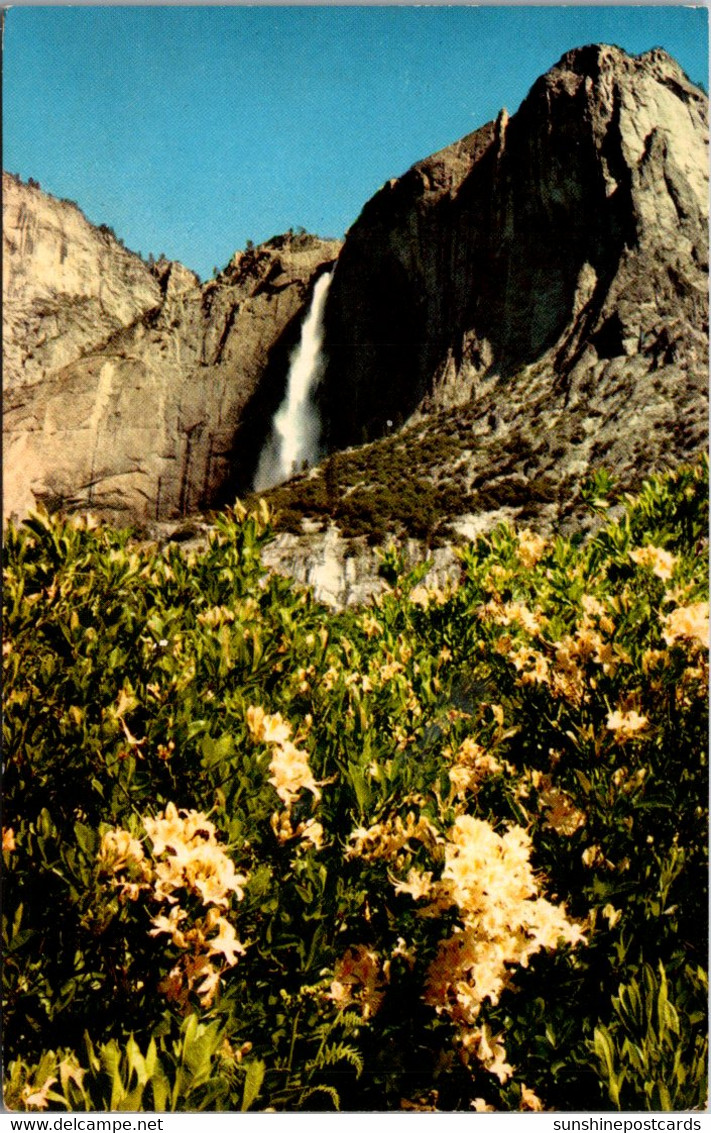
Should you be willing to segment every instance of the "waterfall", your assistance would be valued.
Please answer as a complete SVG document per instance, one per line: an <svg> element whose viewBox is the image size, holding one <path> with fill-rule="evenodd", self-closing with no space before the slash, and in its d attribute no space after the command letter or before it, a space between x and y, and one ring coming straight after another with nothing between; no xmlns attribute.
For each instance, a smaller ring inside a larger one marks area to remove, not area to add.
<svg viewBox="0 0 711 1133"><path fill-rule="evenodd" d="M313 396L322 375L324 362L321 350L323 335L323 315L332 273L324 273L318 279L315 285L309 310L302 325L299 344L291 354L284 400L273 418L271 432L261 452L254 480L254 491L262 491L287 479L302 467L303 462L315 463L319 454L320 420Z"/></svg>

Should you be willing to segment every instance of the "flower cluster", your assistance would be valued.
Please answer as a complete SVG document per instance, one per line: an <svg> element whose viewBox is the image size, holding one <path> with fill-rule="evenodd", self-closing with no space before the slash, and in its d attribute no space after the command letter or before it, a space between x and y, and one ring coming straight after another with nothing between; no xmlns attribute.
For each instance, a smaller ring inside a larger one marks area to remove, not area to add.
<svg viewBox="0 0 711 1133"><path fill-rule="evenodd" d="M487 1032L476 1024L484 999L496 1005L514 966L527 966L530 956L542 949L555 950L560 943L576 944L585 939L579 926L568 919L563 906L555 906L538 894L538 886L529 860L531 839L521 827L512 827L501 836L486 822L468 815L459 815L450 831L445 845L445 862L440 881L430 888L431 913L456 906L461 923L450 936L442 941L428 970L424 1000L440 1014L446 1014L457 1026L462 1056L467 1063L473 1056L503 1082L512 1074L501 1041L492 1042Z"/></svg>
<svg viewBox="0 0 711 1133"><path fill-rule="evenodd" d="M383 1001L386 975L377 953L363 944L349 948L346 952L336 963L333 977L327 997L341 1010L353 1005L359 1006L364 1022L376 1014Z"/></svg>
<svg viewBox="0 0 711 1133"><path fill-rule="evenodd" d="M415 839L432 851L443 840L436 828L425 815L415 816L414 811L409 811L404 821L398 814L368 828L358 827L348 838L350 844L346 850L346 858L359 857L371 861L382 859L401 864L401 856L403 849L410 849L410 842Z"/></svg>
<svg viewBox="0 0 711 1133"><path fill-rule="evenodd" d="M501 602L497 600L492 600L480 609L480 616L502 626L518 626L530 634L535 634L539 632L545 622L540 612L530 610L526 603L516 602Z"/></svg>
<svg viewBox="0 0 711 1133"><path fill-rule="evenodd" d="M450 595L448 591L432 586L419 585L414 587L410 592L408 597L411 604L419 606L426 610L433 603L442 606L449 600Z"/></svg>
<svg viewBox="0 0 711 1133"><path fill-rule="evenodd" d="M462 799L467 791L476 792L487 777L500 773L505 769L513 772L511 765L507 763L502 764L495 757L488 753L475 741L471 737L467 737L454 754L452 764L449 771L449 777L457 797Z"/></svg>
<svg viewBox="0 0 711 1133"><path fill-rule="evenodd" d="M179 810L170 802L163 813L154 818L144 817L143 823L152 842L154 858L163 858L155 867L155 879L154 890L158 898L174 904L178 899L176 892L184 890L199 897L203 904L227 907L232 892L240 902L244 895L243 887L248 877L236 873L234 864L217 841L215 825L203 815L193 810Z"/></svg>
<svg viewBox="0 0 711 1133"><path fill-rule="evenodd" d="M318 846L323 832L320 826L307 829L302 825L295 831L291 830L290 815L291 809L302 789L310 790L317 801L321 796L320 786L315 780L310 767L308 752L296 746L291 739L291 725L283 719L280 713L267 714L261 706L250 706L247 710L247 725L254 742L272 746L269 781L273 786L286 809L286 816L273 816L272 825L280 841L301 834Z"/></svg>
<svg viewBox="0 0 711 1133"><path fill-rule="evenodd" d="M538 810L543 813L545 820L544 825L563 837L570 837L587 822L585 813L576 806L572 798L563 790L553 782L551 775L536 769L525 770L515 789L515 797L520 802L529 797L530 787L534 788L537 793ZM555 764L557 753L551 751L551 765Z"/></svg>
<svg viewBox="0 0 711 1133"><path fill-rule="evenodd" d="M663 581L671 578L674 571L677 559L673 554L653 545L649 544L641 548L635 549L629 552L629 556L637 565L648 569Z"/></svg>
<svg viewBox="0 0 711 1133"><path fill-rule="evenodd" d="M586 673L586 666L591 663L600 667L604 674L613 675L620 664L629 663L630 659L624 648L610 640L616 625L598 598L587 594L582 597L583 616L579 624L559 640L547 641L541 639L540 633L546 620L519 603L490 602L480 611L484 616L503 626L518 626L531 636L539 639L539 648L516 641L509 634L501 635L495 645L496 652L507 657L519 675L517 681L520 686L547 685L555 698L564 699L577 708L588 699L590 690L594 685Z"/></svg>
<svg viewBox="0 0 711 1133"><path fill-rule="evenodd" d="M104 872L112 874L122 896L135 900L141 890L148 890L152 898L168 907L151 918L150 936L167 935L182 955L158 987L170 1001L185 1007L191 992L195 991L202 1006L209 1006L215 997L222 973L237 963L246 948L238 939L234 927L222 913L228 909L232 895L241 902L248 876L236 873L234 864L218 841L215 826L202 814L193 810L179 810L170 802L156 817L144 816L143 823L152 844L151 861L139 840L121 828L105 832L99 852L99 865ZM208 910L203 916L194 916L183 906L191 904L192 897Z"/></svg>
<svg viewBox="0 0 711 1133"><path fill-rule="evenodd" d="M518 556L524 568L529 569L533 568L540 560L546 548L546 540L541 536L533 532L526 527L518 532Z"/></svg>
<svg viewBox="0 0 711 1133"><path fill-rule="evenodd" d="M98 861L100 872L113 876L113 883L118 887L120 899L136 900L142 890L149 888L151 877L151 868L145 857L141 842L121 827L104 833L99 850Z"/></svg>
<svg viewBox="0 0 711 1133"><path fill-rule="evenodd" d="M675 608L663 618L664 627L662 635L668 646L684 640L699 643L709 649L709 603L707 601L693 604L689 606Z"/></svg>
<svg viewBox="0 0 711 1133"><path fill-rule="evenodd" d="M646 716L641 715L633 709L623 710L617 710L608 714L607 721L607 728L614 732L618 742L623 742L647 727L648 720Z"/></svg>

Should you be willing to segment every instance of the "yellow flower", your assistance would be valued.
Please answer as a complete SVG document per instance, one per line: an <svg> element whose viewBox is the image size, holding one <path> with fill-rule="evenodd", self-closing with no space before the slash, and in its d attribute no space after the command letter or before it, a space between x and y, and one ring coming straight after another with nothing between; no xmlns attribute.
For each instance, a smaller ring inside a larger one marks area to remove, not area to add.
<svg viewBox="0 0 711 1133"><path fill-rule="evenodd" d="M200 840L205 839L209 842L215 839L215 827L205 816L195 811L182 810L180 814L173 803L169 801L164 811L155 817L144 816L143 822L153 845L153 854L157 857L167 851L178 855L196 835Z"/></svg>
<svg viewBox="0 0 711 1133"><path fill-rule="evenodd" d="M623 741L646 727L648 723L647 717L640 715L635 710L624 711L616 710L616 711L608 713L607 724L608 729L615 732L618 740Z"/></svg>
<svg viewBox="0 0 711 1133"><path fill-rule="evenodd" d="M374 617L368 614L363 616L360 620L360 627L368 638L383 634L383 628L380 622Z"/></svg>
<svg viewBox="0 0 711 1133"><path fill-rule="evenodd" d="M274 811L270 819L270 825L278 841L282 844L294 837L295 833L290 818L290 813L284 811L280 812Z"/></svg>
<svg viewBox="0 0 711 1133"><path fill-rule="evenodd" d="M585 681L578 663L579 654L575 639L568 636L556 644L555 667L552 676L552 689L555 696L568 700L577 707L581 704L587 695Z"/></svg>
<svg viewBox="0 0 711 1133"><path fill-rule="evenodd" d="M361 857L367 860L395 859L402 849L409 846L410 840L415 839L431 849L443 841L436 828L423 814L416 819L414 812L409 811L404 822L399 815L389 818L386 822L376 824L369 828L359 827L350 834L348 841L353 844L348 846L345 852L346 858Z"/></svg>
<svg viewBox="0 0 711 1133"><path fill-rule="evenodd" d="M709 641L709 602L700 602L684 607L677 607L665 616L662 635L668 646L672 645L681 638L688 638L699 642L708 649Z"/></svg>
<svg viewBox="0 0 711 1133"><path fill-rule="evenodd" d="M246 713L247 723L252 739L256 742L279 745L288 741L291 735L291 727L288 722L283 720L280 713L270 714L265 713L263 708L259 706L249 706Z"/></svg>
<svg viewBox="0 0 711 1133"><path fill-rule="evenodd" d="M454 765L449 771L449 777L458 797L462 798L467 790L476 791L485 778L503 771L502 766L496 758L489 754L475 741L467 736L454 755Z"/></svg>
<svg viewBox="0 0 711 1133"><path fill-rule="evenodd" d="M517 671L521 673L519 681L520 685L550 683L550 665L544 655L534 650L522 646L516 650L511 652L511 661Z"/></svg>
<svg viewBox="0 0 711 1133"><path fill-rule="evenodd" d="M272 757L269 768L271 774L269 781L274 787L285 806L289 809L302 788L310 790L316 799L320 798L321 793L309 766L308 753L298 748L292 743L287 741L273 748Z"/></svg>
<svg viewBox="0 0 711 1133"><path fill-rule="evenodd" d="M304 843L309 843L317 849L321 848L323 844L324 829L321 823L313 819L309 819L297 827L296 835L300 837Z"/></svg>
<svg viewBox="0 0 711 1133"><path fill-rule="evenodd" d="M521 1108L526 1111L533 1112L539 1112L543 1111L543 1104L534 1091L530 1089L524 1084L521 1085Z"/></svg>
<svg viewBox="0 0 711 1133"><path fill-rule="evenodd" d="M183 948L187 947L187 942L185 936L179 928L179 923L185 919L187 915L185 911L176 905L170 911L167 917L163 914L158 914L151 919L151 922L155 927L149 931L149 935L156 936L165 933L171 937L173 943L178 947Z"/></svg>
<svg viewBox="0 0 711 1133"><path fill-rule="evenodd" d="M393 885L397 894L403 893L408 894L416 901L423 897L429 896L432 891L432 872L426 872L423 873L413 868L408 871L407 881L401 881L389 874L389 878Z"/></svg>
<svg viewBox="0 0 711 1133"><path fill-rule="evenodd" d="M226 921L222 916L216 922L219 930L217 935L208 941L208 954L221 954L228 966L233 966L238 962L238 958L246 953L246 948L238 939L233 925Z"/></svg>
<svg viewBox="0 0 711 1133"><path fill-rule="evenodd" d="M581 855L583 863L587 868L593 868L604 864L608 864L599 845L593 845L586 848Z"/></svg>
<svg viewBox="0 0 711 1133"><path fill-rule="evenodd" d="M481 612L484 617L488 617L496 624L505 626L518 625L532 635L536 634L546 621L538 612L533 612L523 603L517 602L503 603L492 601L482 608Z"/></svg>
<svg viewBox="0 0 711 1133"><path fill-rule="evenodd" d="M229 894L233 892L239 902L244 896L243 886L247 880L246 876L237 873L233 863L219 846L206 846L186 865L184 876L190 887L199 894L204 904L212 904L226 907L229 903Z"/></svg>
<svg viewBox="0 0 711 1133"><path fill-rule="evenodd" d="M209 963L206 963L198 974L198 978L202 977L197 985L195 989L197 993L202 1007L209 1007L214 1000L219 985L220 975Z"/></svg>
<svg viewBox="0 0 711 1133"><path fill-rule="evenodd" d="M25 1105L29 1108L44 1110L48 1107L49 1101L49 1095L51 1088L57 1081L57 1076L48 1076L39 1088L35 1086L34 1088L28 1084L23 1088L22 1095L22 1099Z"/></svg>
<svg viewBox="0 0 711 1133"><path fill-rule="evenodd" d="M67 1084L70 1080L81 1089L84 1078L87 1072L86 1069L81 1068L75 1055L70 1053L66 1058L60 1060L58 1068L62 1088L65 1093Z"/></svg>
<svg viewBox="0 0 711 1133"><path fill-rule="evenodd" d="M16 845L13 828L2 828L2 851L10 853L15 851Z"/></svg>
<svg viewBox="0 0 711 1133"><path fill-rule="evenodd" d="M518 533L518 539L519 543L518 552L518 556L523 566L528 569L532 568L540 559L546 547L546 541L545 539L526 528L522 530Z"/></svg>
<svg viewBox="0 0 711 1133"><path fill-rule="evenodd" d="M637 565L648 568L660 579L667 580L671 578L677 561L677 557L658 547L649 544L644 547L629 552L630 557Z"/></svg>
<svg viewBox="0 0 711 1133"><path fill-rule="evenodd" d="M462 925L455 928L451 936L439 942L438 952L428 969L424 1000L440 1014L446 1013L459 1029L459 1038L466 1061L472 1054L503 1082L510 1072L505 1061L505 1051L491 1046L486 1030L471 1030L486 998L495 1005L511 978L513 965L527 966L530 956L541 949L555 949L562 942L574 945L585 940L579 925L568 920L564 906L555 906L538 895L538 883L530 863L531 838L523 828L514 826L501 836L486 822L469 815L459 815L449 832L445 850L445 863L440 883L433 883L431 903L421 912L432 917L455 905Z"/></svg>
<svg viewBox="0 0 711 1133"><path fill-rule="evenodd" d="M621 911L615 908L612 904L608 903L602 908L602 915L606 918L611 929L618 923L622 915Z"/></svg>
<svg viewBox="0 0 711 1133"><path fill-rule="evenodd" d="M554 786L539 795L539 804L544 807L546 816L546 825L553 829L556 833L566 836L571 836L581 827L585 824L586 818L584 812L577 808L570 797L563 791Z"/></svg>
<svg viewBox="0 0 711 1133"><path fill-rule="evenodd" d="M506 1060L506 1052L500 1035L493 1037L489 1027L486 1023L483 1027L474 1029L463 1037L462 1042L465 1060L468 1064L471 1053L478 1059L491 1074L497 1077L503 1085L514 1072Z"/></svg>
<svg viewBox="0 0 711 1133"><path fill-rule="evenodd" d="M232 892L241 901L244 896L243 886L248 878L236 872L234 864L217 841L215 827L204 815L195 811L177 810L173 803L168 803L164 812L154 818L144 816L144 825L152 841L154 857L164 857L157 864L155 870L156 879L154 890L159 899L176 902L175 891L184 888L200 896L204 904L227 907Z"/></svg>
<svg viewBox="0 0 711 1133"><path fill-rule="evenodd" d="M585 614L589 617L598 617L604 614L605 608L600 600L591 595L584 594L581 599L581 603Z"/></svg>
<svg viewBox="0 0 711 1133"><path fill-rule="evenodd" d="M504 721L504 714L503 707L498 704L491 704L490 707L495 721L499 727L503 727Z"/></svg>
<svg viewBox="0 0 711 1133"><path fill-rule="evenodd" d="M130 864L140 863L145 858L142 844L127 831L120 828L114 830L106 832L103 836L99 852L99 861L102 867L115 873L124 869Z"/></svg>
<svg viewBox="0 0 711 1133"><path fill-rule="evenodd" d="M664 650L647 649L642 656L642 669L645 674L648 674L656 669L666 667L669 663L669 654Z"/></svg>

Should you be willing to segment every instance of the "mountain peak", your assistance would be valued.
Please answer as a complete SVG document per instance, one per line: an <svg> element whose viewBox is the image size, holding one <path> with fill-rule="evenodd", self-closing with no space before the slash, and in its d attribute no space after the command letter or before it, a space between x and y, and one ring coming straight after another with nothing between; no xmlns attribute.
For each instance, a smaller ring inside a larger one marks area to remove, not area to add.
<svg viewBox="0 0 711 1133"><path fill-rule="evenodd" d="M326 309L327 368L321 393L333 449L387 434L388 422L444 410L479 423L472 430L468 476L518 476L517 497L525 495L525 482L545 474L553 484L576 480L599 462L608 462L624 481L687 457L705 446L707 428L708 100L667 53L657 49L634 58L615 46L596 44L572 50L535 83L515 115L505 116L421 162L377 195L348 233ZM548 431L552 426L561 430L554 445Z"/></svg>

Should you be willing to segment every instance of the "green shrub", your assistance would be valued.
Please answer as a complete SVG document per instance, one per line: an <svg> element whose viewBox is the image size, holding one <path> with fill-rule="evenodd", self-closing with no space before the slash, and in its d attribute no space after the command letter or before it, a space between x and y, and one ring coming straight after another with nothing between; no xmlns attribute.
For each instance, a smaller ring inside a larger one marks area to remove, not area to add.
<svg viewBox="0 0 711 1133"><path fill-rule="evenodd" d="M707 946L707 696L706 469L702 465L651 480L615 521L587 541L549 540L504 526L461 551L462 582L444 592L422 586L423 567L408 574L394 551L383 557L388 593L368 608L332 615L296 586L263 570L259 552L272 533L264 504L248 514L240 505L217 519L205 550L154 549L92 522L40 514L7 532L5 546L3 901L5 1097L13 1109L505 1109L700 1106L705 1090L703 969ZM388 494L352 492L351 521L387 510ZM416 522L431 523L437 488L423 500L402 496ZM609 487L600 481L589 492L595 504Z"/></svg>

